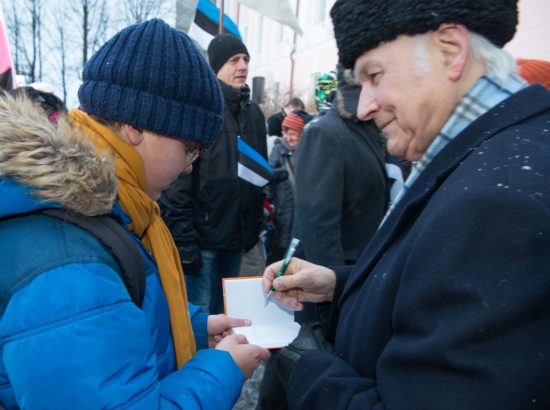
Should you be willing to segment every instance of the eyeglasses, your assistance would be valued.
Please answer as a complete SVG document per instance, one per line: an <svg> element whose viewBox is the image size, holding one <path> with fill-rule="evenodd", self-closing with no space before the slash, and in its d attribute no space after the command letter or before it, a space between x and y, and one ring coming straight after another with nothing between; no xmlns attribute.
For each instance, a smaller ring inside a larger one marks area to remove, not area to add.
<svg viewBox="0 0 550 410"><path fill-rule="evenodd" d="M194 162L198 157L204 153L205 149L199 144L195 142L184 140L182 142L185 147L186 151L186 166Z"/></svg>

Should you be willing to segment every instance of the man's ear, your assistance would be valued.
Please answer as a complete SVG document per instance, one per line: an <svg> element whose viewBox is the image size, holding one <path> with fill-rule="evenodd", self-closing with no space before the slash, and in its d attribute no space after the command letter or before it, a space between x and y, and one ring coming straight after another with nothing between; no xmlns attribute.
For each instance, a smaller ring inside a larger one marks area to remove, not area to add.
<svg viewBox="0 0 550 410"><path fill-rule="evenodd" d="M126 124L122 124L121 128L123 133L126 138L127 141L134 146L140 145L144 138L143 131L135 128L133 126Z"/></svg>
<svg viewBox="0 0 550 410"><path fill-rule="evenodd" d="M455 24L442 24L434 33L440 51L442 55L444 64L447 70L447 75L450 81L457 81L461 79L464 73L470 52L470 43L467 30L463 25Z"/></svg>

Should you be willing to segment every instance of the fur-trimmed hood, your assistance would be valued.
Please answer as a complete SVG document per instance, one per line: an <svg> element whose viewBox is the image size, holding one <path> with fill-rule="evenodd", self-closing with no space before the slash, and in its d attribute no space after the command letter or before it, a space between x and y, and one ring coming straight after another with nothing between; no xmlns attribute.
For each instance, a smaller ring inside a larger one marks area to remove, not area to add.
<svg viewBox="0 0 550 410"><path fill-rule="evenodd" d="M117 185L113 156L97 152L94 143L84 136L78 128L72 127L63 115L56 127L50 123L44 113L29 100L22 97L15 98L6 94L0 94L0 200L4 200L2 193L4 184L9 181L30 189L38 203L49 202L54 203L68 210L90 216L109 213L116 197Z"/></svg>

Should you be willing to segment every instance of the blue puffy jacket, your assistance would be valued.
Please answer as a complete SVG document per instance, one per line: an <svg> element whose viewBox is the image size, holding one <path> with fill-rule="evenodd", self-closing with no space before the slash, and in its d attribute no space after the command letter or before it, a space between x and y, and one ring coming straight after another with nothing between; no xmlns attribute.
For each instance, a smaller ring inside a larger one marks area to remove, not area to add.
<svg viewBox="0 0 550 410"><path fill-rule="evenodd" d="M0 291L4 303L1 307L0 332L0 405L6 408L52 408L56 409L121 408L144 409L166 408L205 409L230 409L239 395L243 381L243 374L227 352L210 349L201 350L178 371L170 331L168 307L155 264L148 252L140 245L147 271L145 299L141 310L133 303L117 272L118 267L112 256L99 242L97 238L75 226L41 214L14 218L5 218L51 205L41 203L28 196L28 189L4 179L0 184ZM198 311L197 307L190 305L190 314L198 347L206 347L206 315Z"/></svg>

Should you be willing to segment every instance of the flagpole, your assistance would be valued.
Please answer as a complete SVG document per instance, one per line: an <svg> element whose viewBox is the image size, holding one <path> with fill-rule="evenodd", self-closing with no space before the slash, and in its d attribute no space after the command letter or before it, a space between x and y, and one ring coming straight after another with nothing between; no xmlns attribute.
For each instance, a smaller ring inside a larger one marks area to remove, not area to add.
<svg viewBox="0 0 550 410"><path fill-rule="evenodd" d="M223 33L224 21L224 0L221 0L220 2L220 6L219 25L219 34L221 34Z"/></svg>

